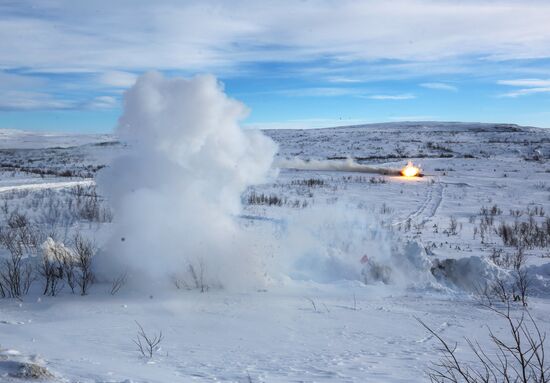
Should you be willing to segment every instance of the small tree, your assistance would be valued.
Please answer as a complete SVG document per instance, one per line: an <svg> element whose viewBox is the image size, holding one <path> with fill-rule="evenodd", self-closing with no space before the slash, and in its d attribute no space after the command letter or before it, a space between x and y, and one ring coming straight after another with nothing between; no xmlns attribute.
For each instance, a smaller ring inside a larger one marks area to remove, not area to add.
<svg viewBox="0 0 550 383"><path fill-rule="evenodd" d="M527 306L527 299L529 292L531 284L531 280L529 275L525 266L526 260L526 256L522 248L520 247L513 256L514 280L514 300L519 300L522 302L523 306Z"/></svg>
<svg viewBox="0 0 550 383"><path fill-rule="evenodd" d="M79 234L76 234L74 238L74 255L76 259L77 271L77 283L80 287L80 291L81 295L87 295L90 286L93 282L95 278L92 268L92 263L95 253L95 249L93 243Z"/></svg>
<svg viewBox="0 0 550 383"><path fill-rule="evenodd" d="M515 300L519 300L522 302L523 306L527 306L527 300L531 284L531 279L525 267L515 270L515 277L514 290L518 292L514 295Z"/></svg>
<svg viewBox="0 0 550 383"><path fill-rule="evenodd" d="M66 248L62 243L57 243L50 237L48 237L42 246L42 261L39 267L39 271L45 280L44 295L48 295L55 296L63 288L63 279L66 279L73 292L74 292L75 283L74 278L74 266L75 260L70 249Z"/></svg>
<svg viewBox="0 0 550 383"><path fill-rule="evenodd" d="M16 213L12 213L8 219L8 226L0 229L0 244L4 246L9 252L9 257L4 259L0 260L0 296L7 297L17 298L27 294L34 279L34 270L32 266L28 261L29 256L35 254L37 248L38 232L32 228L30 223L26 216Z"/></svg>
<svg viewBox="0 0 550 383"><path fill-rule="evenodd" d="M451 216L448 230L448 234L451 235L457 235L457 231L458 225L456 218L453 216Z"/></svg>
<svg viewBox="0 0 550 383"><path fill-rule="evenodd" d="M56 259L45 255L39 267L39 271L40 275L44 278L45 282L43 293L45 295L55 296L63 287L62 282L63 274L63 270Z"/></svg>

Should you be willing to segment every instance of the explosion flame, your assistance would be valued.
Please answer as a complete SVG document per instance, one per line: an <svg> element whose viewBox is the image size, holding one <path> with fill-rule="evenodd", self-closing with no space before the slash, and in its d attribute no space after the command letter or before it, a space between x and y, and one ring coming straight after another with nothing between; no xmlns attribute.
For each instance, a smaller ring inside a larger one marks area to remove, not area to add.
<svg viewBox="0 0 550 383"><path fill-rule="evenodd" d="M410 160L407 165L401 170L401 175L405 177L417 177L421 174L421 169L418 167L414 166L412 162Z"/></svg>

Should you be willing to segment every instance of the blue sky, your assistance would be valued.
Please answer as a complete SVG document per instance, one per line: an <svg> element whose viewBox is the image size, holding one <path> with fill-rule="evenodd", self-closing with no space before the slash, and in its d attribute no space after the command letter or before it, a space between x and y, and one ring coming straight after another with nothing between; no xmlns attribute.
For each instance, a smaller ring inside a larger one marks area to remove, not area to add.
<svg viewBox="0 0 550 383"><path fill-rule="evenodd" d="M340 1L329 0L271 1L149 1L131 0L82 2L53 0L21 1L0 1L0 128L55 131L108 132L114 128L121 111L123 95L141 73L155 69L169 76L191 76L201 73L212 73L222 81L228 94L244 102L252 111L243 124L248 127L299 128L331 126L372 122L415 120L506 122L550 128L550 2L541 0L501 1L448 0Z"/></svg>

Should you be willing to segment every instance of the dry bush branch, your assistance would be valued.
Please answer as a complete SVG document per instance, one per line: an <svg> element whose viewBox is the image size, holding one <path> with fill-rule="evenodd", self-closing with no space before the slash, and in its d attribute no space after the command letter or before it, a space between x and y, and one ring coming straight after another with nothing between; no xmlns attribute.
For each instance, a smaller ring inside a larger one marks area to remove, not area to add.
<svg viewBox="0 0 550 383"><path fill-rule="evenodd" d="M152 358L155 352L159 350L159 346L163 339L163 335L161 331L153 336L147 335L145 331L139 322L135 321L139 329L138 333L136 337L133 341L141 355L150 359Z"/></svg>
<svg viewBox="0 0 550 383"><path fill-rule="evenodd" d="M505 309L499 309L489 305L484 306L505 320L510 337L509 341L496 335L489 327L489 333L492 343L496 348L496 353L487 352L478 342L466 338L466 341L476 358L478 366L473 366L459 360L456 354L457 344L451 345L424 322L417 317L418 322L433 336L439 341L440 346L439 350L442 354L441 359L428 369L428 374L432 382L437 383L451 382L480 383L518 382L550 383L550 368L545 359L545 349L546 333L542 332L534 319L528 310L524 309L518 318L513 317L510 304L508 301Z"/></svg>

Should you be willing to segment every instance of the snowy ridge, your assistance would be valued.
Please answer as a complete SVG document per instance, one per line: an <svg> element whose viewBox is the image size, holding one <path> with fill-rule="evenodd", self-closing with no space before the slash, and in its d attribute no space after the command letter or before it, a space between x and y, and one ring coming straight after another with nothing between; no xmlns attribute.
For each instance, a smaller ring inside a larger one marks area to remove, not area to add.
<svg viewBox="0 0 550 383"><path fill-rule="evenodd" d="M12 129L0 129L0 149L40 149L56 147L61 148L71 147L94 143L106 142L115 140L111 134L93 134L59 133L50 133L34 132Z"/></svg>

